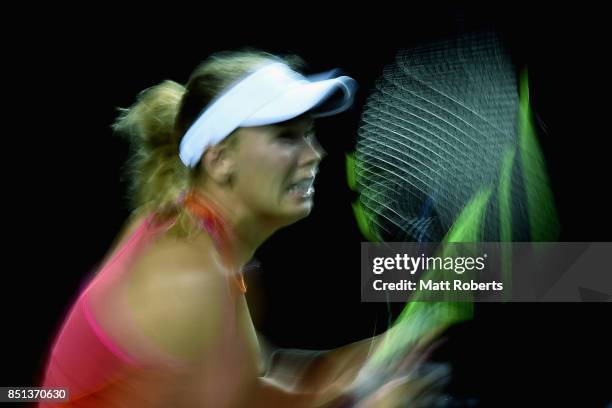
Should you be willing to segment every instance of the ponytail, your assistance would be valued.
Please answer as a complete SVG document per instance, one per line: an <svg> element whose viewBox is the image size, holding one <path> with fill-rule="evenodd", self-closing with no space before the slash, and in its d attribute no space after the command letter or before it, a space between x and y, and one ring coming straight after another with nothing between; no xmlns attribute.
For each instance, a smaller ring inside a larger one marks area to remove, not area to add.
<svg viewBox="0 0 612 408"><path fill-rule="evenodd" d="M188 171L180 161L178 152L181 135L177 132L175 123L185 89L182 85L172 81L165 81L140 93L135 104L127 109L121 109L121 113L112 127L129 141L132 152L131 158L127 164L127 175L130 180L129 195L132 207L146 211L156 211L173 205L188 187L189 177Z"/></svg>

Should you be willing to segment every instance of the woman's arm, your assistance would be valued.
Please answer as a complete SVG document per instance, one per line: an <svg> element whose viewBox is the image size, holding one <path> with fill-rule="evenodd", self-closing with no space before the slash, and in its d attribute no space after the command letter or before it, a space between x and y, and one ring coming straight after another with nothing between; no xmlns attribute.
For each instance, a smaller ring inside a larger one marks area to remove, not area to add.
<svg viewBox="0 0 612 408"><path fill-rule="evenodd" d="M267 408L271 407L280 408L332 408L343 396L339 394L325 394L289 389L269 378L261 377L258 382L257 391L252 395L253 397L245 407L252 408Z"/></svg>
<svg viewBox="0 0 612 408"><path fill-rule="evenodd" d="M439 391L438 385L448 376L448 367L441 365L429 365L426 361L430 354L437 346L435 333L424 337L396 357L398 361L376 372L364 371L367 360L378 348L382 346L386 336L401 335L397 330L397 326L380 335L328 351L288 350L278 350L273 353L266 377L296 392L314 394L322 401L336 400L341 396L357 398L366 406L376 407L396 405L385 405L387 401L403 399L413 401L417 399L435 397Z"/></svg>
<svg viewBox="0 0 612 408"><path fill-rule="evenodd" d="M297 393L303 393L316 395L322 400L331 400L347 392L373 349L377 346L380 340L380 336L367 339L346 345L336 349L325 351L319 351L288 349L281 349L274 351L269 359L269 368L264 378L270 382Z"/></svg>

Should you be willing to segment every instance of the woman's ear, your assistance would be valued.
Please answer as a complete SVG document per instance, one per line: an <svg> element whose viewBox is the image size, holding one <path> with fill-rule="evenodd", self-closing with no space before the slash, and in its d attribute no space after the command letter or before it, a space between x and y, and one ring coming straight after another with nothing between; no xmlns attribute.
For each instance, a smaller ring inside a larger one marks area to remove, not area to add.
<svg viewBox="0 0 612 408"><path fill-rule="evenodd" d="M223 185L230 184L233 176L235 165L235 158L234 149L232 149L230 145L223 143L208 148L202 159L202 164L206 172L207 176L214 180L218 184Z"/></svg>

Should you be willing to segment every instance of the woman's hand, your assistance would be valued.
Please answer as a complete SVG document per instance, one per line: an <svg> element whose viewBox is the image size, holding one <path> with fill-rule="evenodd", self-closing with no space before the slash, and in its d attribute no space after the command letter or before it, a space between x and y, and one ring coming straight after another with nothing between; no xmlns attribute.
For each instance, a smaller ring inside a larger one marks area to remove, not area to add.
<svg viewBox="0 0 612 408"><path fill-rule="evenodd" d="M430 363L422 366L410 373L393 379L387 382L370 394L358 397L354 407L365 408L426 407L442 407L447 406L447 402L443 392L443 389L449 378L450 371L447 365Z"/></svg>
<svg viewBox="0 0 612 408"><path fill-rule="evenodd" d="M432 343L425 341L415 346L406 354L398 357L397 361L384 365L367 364L363 367L353 385L350 392L354 402L352 406L363 408L373 408L416 407L442 407L447 405L442 390L450 378L450 368L447 364L427 362L427 360L435 348L439 347L440 341Z"/></svg>

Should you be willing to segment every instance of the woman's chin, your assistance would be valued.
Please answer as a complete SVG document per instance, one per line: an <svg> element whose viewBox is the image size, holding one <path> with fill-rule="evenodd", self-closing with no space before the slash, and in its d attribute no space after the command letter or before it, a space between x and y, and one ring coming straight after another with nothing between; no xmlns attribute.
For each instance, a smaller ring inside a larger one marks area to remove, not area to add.
<svg viewBox="0 0 612 408"><path fill-rule="evenodd" d="M296 222L306 217L310 214L313 207L313 202L312 198L307 200L302 200L298 202L293 202L286 206L282 216L284 225L288 225Z"/></svg>

